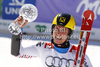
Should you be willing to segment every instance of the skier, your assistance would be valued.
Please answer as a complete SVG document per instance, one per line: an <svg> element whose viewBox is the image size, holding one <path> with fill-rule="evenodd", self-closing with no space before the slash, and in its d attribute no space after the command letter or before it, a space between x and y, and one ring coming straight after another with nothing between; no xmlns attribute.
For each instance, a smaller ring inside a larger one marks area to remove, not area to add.
<svg viewBox="0 0 100 67"><path fill-rule="evenodd" d="M74 17L70 14L66 13L60 13L57 15L56 16L53 21L51 29L52 29L52 32L51 33L53 37L51 40L51 43L44 42L40 42L35 45L31 46L32 47L23 48L21 43L22 37L22 33L21 33L18 35L12 35L11 51L11 54L20 58L29 58L40 57L43 64L43 67L72 67L74 66L74 62L76 54L77 47L73 45L69 42L71 35L72 35L75 28L75 24L76 24ZM86 54L84 59L83 66L84 67L92 67L92 65L87 55ZM22 20L23 18L19 16L15 21L16 22L22 22ZM25 21L26 23L29 21Z"/></svg>

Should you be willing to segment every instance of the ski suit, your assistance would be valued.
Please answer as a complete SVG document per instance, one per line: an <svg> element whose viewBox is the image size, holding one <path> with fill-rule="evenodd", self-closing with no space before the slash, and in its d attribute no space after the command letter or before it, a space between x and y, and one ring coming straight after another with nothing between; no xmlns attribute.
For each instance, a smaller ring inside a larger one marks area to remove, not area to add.
<svg viewBox="0 0 100 67"><path fill-rule="evenodd" d="M66 49L67 48L63 49L65 48L59 48L55 47L52 43L42 42L40 42L35 45L29 46L31 47L24 48L22 47L21 40L21 35L13 35L12 38L11 53L13 55L17 56L19 58L32 58L39 57L41 59L43 66L44 67L73 67L74 66L74 62L76 54L77 47L73 45L70 43L70 47ZM83 66L84 67L93 67L87 55L85 55ZM64 52L65 50L66 52L67 53Z"/></svg>

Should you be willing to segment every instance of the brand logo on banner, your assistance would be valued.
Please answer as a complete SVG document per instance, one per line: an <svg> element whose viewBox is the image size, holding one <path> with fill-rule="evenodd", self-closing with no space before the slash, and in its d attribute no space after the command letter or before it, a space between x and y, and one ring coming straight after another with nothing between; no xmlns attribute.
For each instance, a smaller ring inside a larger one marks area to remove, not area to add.
<svg viewBox="0 0 100 67"><path fill-rule="evenodd" d="M3 7L2 18L4 19L8 19L13 20L18 17L19 13L19 9L22 8L20 7L26 3L29 3L35 5L35 1L37 0L32 1L34 0L3 0Z"/></svg>
<svg viewBox="0 0 100 67"><path fill-rule="evenodd" d="M83 13L84 11L89 9L94 11L95 17L94 19L97 19L97 15L100 15L100 0L95 0L94 2L90 2L90 0L82 0L79 4L76 10L77 13L79 13L79 11L83 8L83 4L84 6Z"/></svg>
<svg viewBox="0 0 100 67"><path fill-rule="evenodd" d="M47 27L44 25L36 25L35 28L38 32L42 33L43 31L44 33Z"/></svg>

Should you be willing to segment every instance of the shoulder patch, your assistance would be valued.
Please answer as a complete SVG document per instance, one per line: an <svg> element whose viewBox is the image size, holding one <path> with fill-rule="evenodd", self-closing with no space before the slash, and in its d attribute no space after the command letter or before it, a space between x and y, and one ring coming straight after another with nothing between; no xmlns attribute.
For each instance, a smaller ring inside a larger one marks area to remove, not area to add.
<svg viewBox="0 0 100 67"><path fill-rule="evenodd" d="M53 43L47 43L46 41L44 48L51 48L54 49ZM47 47L47 46L48 46L49 47Z"/></svg>
<svg viewBox="0 0 100 67"><path fill-rule="evenodd" d="M77 47L74 45L73 45L69 52L72 52L73 50L77 51Z"/></svg>

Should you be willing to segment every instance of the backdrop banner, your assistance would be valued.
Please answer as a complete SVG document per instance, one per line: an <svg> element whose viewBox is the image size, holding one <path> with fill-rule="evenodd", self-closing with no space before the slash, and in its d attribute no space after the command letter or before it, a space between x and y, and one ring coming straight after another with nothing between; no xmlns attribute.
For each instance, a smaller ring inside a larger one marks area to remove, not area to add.
<svg viewBox="0 0 100 67"><path fill-rule="evenodd" d="M37 0L36 5L39 11L39 15L37 19L37 21L45 22L52 23L54 17L59 13L63 12L72 14L75 18L76 22L77 27L78 26L81 26L82 20L82 15L85 10L92 10L93 11L95 15L95 19L93 25L93 27L98 28L100 28L100 0Z"/></svg>
<svg viewBox="0 0 100 67"><path fill-rule="evenodd" d="M18 17L20 7L24 4L26 3L30 3L36 6L38 10L38 14L39 12L37 19L34 21L39 22L52 23L52 22L54 18L58 13L62 13L63 12L72 14L75 18L76 22L77 27L78 26L81 26L82 19L82 15L85 10L91 10L95 13L95 17L93 25L93 27L98 28L100 28L99 24L100 26L100 0L77 0L79 1L75 0L62 0L64 1L60 0L3 0L3 5L2 18L5 19L13 20Z"/></svg>
<svg viewBox="0 0 100 67"><path fill-rule="evenodd" d="M22 5L28 3L32 4L36 6L38 10L38 15L37 19L33 22L32 23L28 23L24 28L24 32L28 33L45 34L50 35L51 33L51 28L52 22L54 18L58 13L62 13L62 12L71 14L75 17L76 23L76 28L73 35L75 35L72 37L76 38L75 37L77 38L79 35L82 22L82 15L85 10L92 10L94 12L95 16L93 24L93 27L91 33L90 39L99 40L100 40L100 37L98 37L100 33L100 0L3 0L3 5L1 5L0 7L2 6L2 18L0 20L0 29L5 30L9 31L8 30L8 25L12 22L13 22L14 19L18 17L19 13L19 10Z"/></svg>

